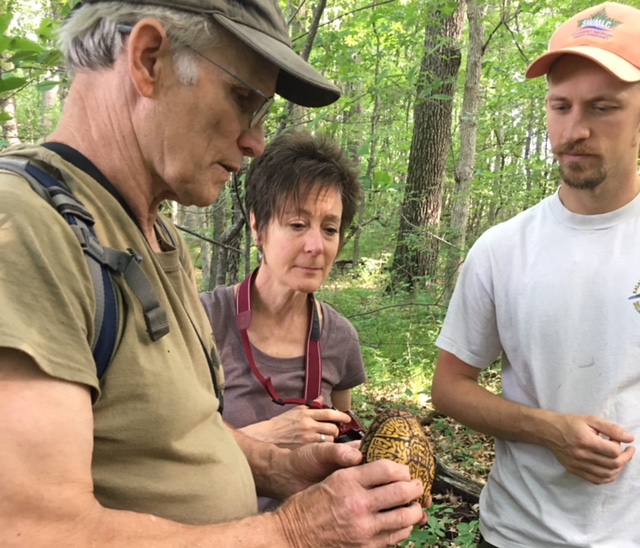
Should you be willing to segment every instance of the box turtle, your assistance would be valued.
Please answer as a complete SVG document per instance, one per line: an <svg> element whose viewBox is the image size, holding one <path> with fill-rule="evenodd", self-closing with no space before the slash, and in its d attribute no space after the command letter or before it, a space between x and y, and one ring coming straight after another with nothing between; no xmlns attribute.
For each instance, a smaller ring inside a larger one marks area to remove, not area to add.
<svg viewBox="0 0 640 548"><path fill-rule="evenodd" d="M362 441L361 448L364 457L363 462L369 462L380 459L389 459L409 466L412 478L420 479L424 486L424 494L419 500L423 507L427 505L436 472L436 460L432 445L416 416L405 410L392 408L388 408L376 415Z"/></svg>

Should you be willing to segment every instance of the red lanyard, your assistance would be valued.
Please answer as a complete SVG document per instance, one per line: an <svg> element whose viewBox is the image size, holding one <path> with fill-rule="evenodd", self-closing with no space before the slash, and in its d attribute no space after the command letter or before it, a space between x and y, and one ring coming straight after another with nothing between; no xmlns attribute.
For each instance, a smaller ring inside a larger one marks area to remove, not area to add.
<svg viewBox="0 0 640 548"><path fill-rule="evenodd" d="M320 325L313 294L309 294L309 299L311 303L311 321L307 340L306 363L306 382L304 398L297 398L283 399L279 397L273 385L271 377L265 378L257 367L253 354L247 331L252 319L251 300L251 283L259 269L255 269L251 275L240 284L236 297L236 325L241 335L245 353L253 373L265 388L274 402L280 405L290 404L305 405L312 408L322 408L326 407L315 401L321 393L322 373L322 365L319 339L320 335Z"/></svg>

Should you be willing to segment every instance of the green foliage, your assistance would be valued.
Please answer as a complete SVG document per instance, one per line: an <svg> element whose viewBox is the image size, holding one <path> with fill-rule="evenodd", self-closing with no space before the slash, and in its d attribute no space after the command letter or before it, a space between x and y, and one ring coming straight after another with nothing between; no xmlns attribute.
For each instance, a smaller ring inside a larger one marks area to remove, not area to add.
<svg viewBox="0 0 640 548"><path fill-rule="evenodd" d="M475 520L470 522L461 522L456 525L456 527L458 534L455 540L457 546L463 547L464 546L472 547L476 545L479 534L479 520Z"/></svg>
<svg viewBox="0 0 640 548"><path fill-rule="evenodd" d="M461 521L453 515L454 511L451 507L441 504L433 504L428 510L428 523L421 527L416 526L408 539L399 546L406 548L474 548L477 544L477 539L479 531L479 524L476 519L469 522Z"/></svg>
<svg viewBox="0 0 640 548"><path fill-rule="evenodd" d="M42 9L30 14L26 6L21 6L25 11L8 11L0 17L0 27L3 31L0 41L0 106L4 106L9 99L13 100L16 106L16 121L19 132L18 136L21 141L34 142L46 135L57 122L60 112L60 103L48 104L43 101L44 94L66 84L66 76L61 68L62 57L55 44L55 34L60 22L54 17L43 16ZM3 110L0 114L0 120L4 123L13 118L10 112ZM65 5L56 5L62 15L69 11ZM8 143L3 140L0 146L4 146Z"/></svg>
<svg viewBox="0 0 640 548"><path fill-rule="evenodd" d="M485 453L487 449L482 440L474 440L475 433L472 429L456 424L454 429L450 422L440 417L435 417L430 427L433 432L448 440L446 449L446 453L450 458L449 464L455 464L457 469L461 469L473 477L483 477L488 474L491 463L478 457Z"/></svg>
<svg viewBox="0 0 640 548"><path fill-rule="evenodd" d="M420 404L427 402L437 350L434 343L439 330L443 311L442 307L432 305L435 301L433 295L426 291L412 294L399 292L393 295L384 295L383 290L387 283L385 270L381 267L385 262L368 259L355 271L348 275L333 276L317 294L320 299L330 304L351 321L358 332L368 375L368 391L394 391L404 393L407 400Z"/></svg>

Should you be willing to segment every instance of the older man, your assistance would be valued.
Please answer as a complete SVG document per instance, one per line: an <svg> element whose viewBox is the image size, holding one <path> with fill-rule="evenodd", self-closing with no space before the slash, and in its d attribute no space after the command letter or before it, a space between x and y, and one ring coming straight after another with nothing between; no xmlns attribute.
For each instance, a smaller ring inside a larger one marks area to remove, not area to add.
<svg viewBox="0 0 640 548"><path fill-rule="evenodd" d="M118 250L130 249L167 319L156 332L157 316L141 305L135 281L115 275L120 310L119 345L104 378L97 375L92 350L100 304L83 251L73 228L18 175L0 172L0 254L3 264L0 280L0 543L4 546L270 546L384 546L406 538L413 525L426 519L418 503L407 505L421 494L420 482L410 480L408 468L386 461L360 466L359 452L352 447L321 443L289 452L230 431L221 420L219 390L223 382L207 318L201 309L186 248L177 233L158 213L158 205L167 198L185 204L207 205L215 200L230 174L240 169L244 157L260 156L265 146L262 125L275 92L304 106L322 106L337 100L340 91L291 51L286 26L275 0L232 2L213 0L106 2L89 0L72 14L61 31L61 45L73 78L60 124L44 145L9 149L8 156L25 158L59 178L93 215L100 244ZM276 512L256 516L256 492L290 500Z"/></svg>
<svg viewBox="0 0 640 548"><path fill-rule="evenodd" d="M527 77L548 76L546 104L549 140L562 178L558 192L529 210L485 233L470 251L437 343L441 350L433 387L434 403L446 413L472 427L496 437L496 460L481 498L481 530L486 542L480 546L515 547L630 548L640 546L639 508L636 493L640 480L640 468L633 445L640 432L640 310L637 304L640 291L640 254L635 252L640 231L640 178L637 171L640 135L640 10L616 3L606 3L578 13L559 28L551 40L549 51L530 66ZM503 397L494 395L477 385L478 373L502 355Z"/></svg>

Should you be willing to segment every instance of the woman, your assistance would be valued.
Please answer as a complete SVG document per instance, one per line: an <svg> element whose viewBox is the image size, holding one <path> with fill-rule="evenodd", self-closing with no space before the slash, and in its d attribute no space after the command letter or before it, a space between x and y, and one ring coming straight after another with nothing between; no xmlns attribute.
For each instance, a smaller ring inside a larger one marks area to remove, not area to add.
<svg viewBox="0 0 640 548"><path fill-rule="evenodd" d="M352 388L364 382L366 377L357 334L350 322L331 307L313 300L313 293L321 287L343 245L346 230L354 218L361 192L356 170L336 145L327 139L302 132L290 132L279 136L271 142L261 157L254 161L247 175L247 200L253 237L261 255L259 268L244 283L231 287L219 287L200 296L211 322L225 372L225 420L250 436L290 448L313 442L333 442L339 434L337 423L348 423ZM308 400L315 400L316 409L302 404ZM314 341L314 326L320 334L318 342ZM284 405L276 404L274 400L288 402Z"/></svg>

